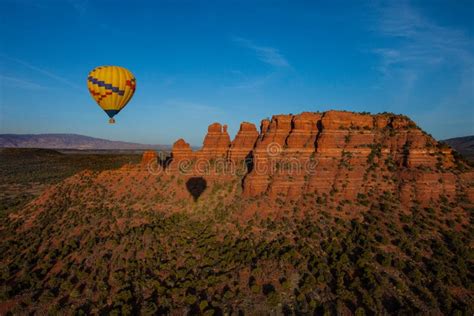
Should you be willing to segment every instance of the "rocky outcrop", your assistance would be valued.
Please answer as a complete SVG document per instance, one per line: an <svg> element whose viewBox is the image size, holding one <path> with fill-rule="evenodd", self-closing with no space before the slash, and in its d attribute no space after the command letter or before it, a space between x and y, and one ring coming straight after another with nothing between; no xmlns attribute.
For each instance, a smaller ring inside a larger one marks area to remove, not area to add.
<svg viewBox="0 0 474 316"><path fill-rule="evenodd" d="M254 124L246 122L240 124L240 128L228 151L228 159L236 161L252 157L250 156L253 149L259 134Z"/></svg>
<svg viewBox="0 0 474 316"><path fill-rule="evenodd" d="M270 122L263 121L261 134L253 152L255 166L245 179L243 188L245 196L256 196L265 194L271 197L289 200L296 200L307 194L322 196L333 195L335 200L355 200L359 195L378 194L387 191L396 193L401 182L412 190L411 201L429 201L438 199L441 194L454 198L454 178L445 175L444 170L453 166L453 157L449 151L437 148L435 140L423 132L408 118L391 114L372 115L338 111L331 111L323 113L304 113L297 115L275 115ZM433 180L427 180L428 173L443 173L435 179L445 185L433 185ZM411 179L407 180L400 176L400 171L410 170Z"/></svg>
<svg viewBox="0 0 474 316"><path fill-rule="evenodd" d="M305 112L298 115L279 115L273 116L271 121L263 120L261 124L261 134L253 152L253 169L246 178L244 184L244 194L251 196L260 194L268 190L271 196L276 196L282 194L291 196L295 196L301 193L301 190L304 185L304 168L315 161L310 160L316 149L315 145L319 130L318 124L320 124L321 114Z"/></svg>
<svg viewBox="0 0 474 316"><path fill-rule="evenodd" d="M205 136L202 149L197 152L197 157L210 159L217 158L222 158L226 157L230 144L231 144L230 137L227 131L227 125L222 125L218 123L214 123L209 126L207 135Z"/></svg>
<svg viewBox="0 0 474 316"><path fill-rule="evenodd" d="M327 111L324 115L321 121L323 128L329 130L345 130L350 128L353 129L371 129L374 123L374 119L372 115L361 114L357 113L338 111Z"/></svg>
<svg viewBox="0 0 474 316"><path fill-rule="evenodd" d="M156 151L145 151L142 155L142 156L141 164L144 166L148 165L151 161L156 161L157 159L157 155Z"/></svg>
<svg viewBox="0 0 474 316"><path fill-rule="evenodd" d="M322 114L316 113L311 113L305 112L298 115L293 116L292 121L292 126L290 134L289 134L286 142L289 149L291 149L296 152L302 152L311 153L315 151L315 145L316 137L319 131L318 126L322 116Z"/></svg>
<svg viewBox="0 0 474 316"><path fill-rule="evenodd" d="M322 113L305 112L295 115L275 115L270 119L261 120L260 134L253 123L243 122L235 138L231 143L227 130L227 126L216 123L210 125L201 150L193 153L189 145L182 138L173 145L172 159L177 161L184 159L201 159L196 165L203 165L202 161L218 161L219 171L210 171L212 164L207 165L198 172L194 171L193 175L198 175L205 169L208 176L218 180L224 174L232 180L232 175L226 174L229 165L247 158L246 172L243 176L242 187L244 197L255 197L263 195L273 200L288 201L295 201L309 195L332 200L335 204L339 201L354 201L363 196L379 196L387 192L408 203L429 203L438 199L442 196L452 200L456 197L460 179L449 169L455 167L454 157L450 148L441 147L432 137L422 131L408 117L386 113L374 115L341 111L330 111Z"/></svg>
<svg viewBox="0 0 474 316"><path fill-rule="evenodd" d="M179 161L179 160L188 159L192 159L194 158L194 154L189 143L186 143L184 139L182 139L182 138L178 140L173 144L171 156L172 160Z"/></svg>

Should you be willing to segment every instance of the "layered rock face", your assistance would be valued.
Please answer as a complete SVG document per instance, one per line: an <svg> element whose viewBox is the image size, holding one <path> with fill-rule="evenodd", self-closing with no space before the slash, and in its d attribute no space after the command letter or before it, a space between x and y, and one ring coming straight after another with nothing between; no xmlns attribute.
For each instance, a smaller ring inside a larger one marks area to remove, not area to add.
<svg viewBox="0 0 474 316"><path fill-rule="evenodd" d="M301 188L304 184L305 173L304 167L312 163L311 157L315 151L315 143L319 131L317 125L322 115L318 113L308 113L306 112L298 115L279 115L273 116L270 122L263 120L261 124L261 134L256 144L253 154L253 168L246 178L244 184L244 194L248 196L258 195L267 191L273 196L277 196L281 193L293 195L297 195L301 193Z"/></svg>
<svg viewBox="0 0 474 316"><path fill-rule="evenodd" d="M455 177L448 176L449 172L444 173L445 169L453 166L453 157L449 150L441 150L436 146L437 142L423 132L408 118L389 114L371 115L337 111L331 111L320 114L307 113L291 116L274 116L269 124L261 122L265 126L254 151L256 165L269 165L269 160L275 168L266 168L267 172L254 168L245 179L243 188L245 196L256 196L265 193L274 198L297 199L305 194L312 194L326 196L330 195L339 200L355 200L357 196L387 192L398 192L398 188L413 201L418 200L425 201L438 199L442 194L453 199L456 193ZM272 153L272 146L278 147L277 153ZM287 168L283 171L285 163Z"/></svg>
<svg viewBox="0 0 474 316"><path fill-rule="evenodd" d="M219 158L226 157L227 153L229 147L231 142L230 137L227 131L227 125L222 125L218 123L214 123L208 126L208 132L204 140L202 149L196 153L197 157L210 159L213 158Z"/></svg>
<svg viewBox="0 0 474 316"><path fill-rule="evenodd" d="M244 159L251 158L251 153L254 147L256 141L259 135L256 128L254 124L246 122L240 124L240 128L228 151L228 158L235 161Z"/></svg>
<svg viewBox="0 0 474 316"><path fill-rule="evenodd" d="M155 161L157 159L157 155L156 151L145 151L142 156L142 159L141 164L144 166L148 165L151 161Z"/></svg>
<svg viewBox="0 0 474 316"><path fill-rule="evenodd" d="M192 150L189 144L184 141L184 139L179 139L173 144L172 151L172 156L171 156L173 160L177 161L185 159L193 159L195 155Z"/></svg>
<svg viewBox="0 0 474 316"><path fill-rule="evenodd" d="M402 201L428 202L438 200L441 196L453 200L464 182L449 169L456 165L450 148L441 147L433 138L422 131L407 117L391 114L381 114L373 115L340 111L329 111L322 113L305 112L295 115L274 115L271 120L262 120L259 133L254 125L246 122L242 123L234 141L230 142L227 126L216 123L210 125L201 150L194 152L184 140L180 139L173 145L172 160L177 161L184 159L196 159L212 161L220 160L228 165L247 159L247 172L243 175L242 188L244 197L253 197L264 195L273 200L296 201L307 195L317 196L325 199L329 198L335 201L354 201L368 195L392 194ZM210 172L215 178L219 176L219 172ZM233 176L225 173L225 177Z"/></svg>

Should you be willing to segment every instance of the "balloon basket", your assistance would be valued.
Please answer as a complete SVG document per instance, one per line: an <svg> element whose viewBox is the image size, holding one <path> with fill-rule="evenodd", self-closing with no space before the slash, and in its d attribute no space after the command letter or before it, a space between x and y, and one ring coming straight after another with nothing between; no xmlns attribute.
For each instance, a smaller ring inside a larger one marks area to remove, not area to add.
<svg viewBox="0 0 474 316"><path fill-rule="evenodd" d="M115 124L115 119L111 118L109 120L109 124Z"/></svg>

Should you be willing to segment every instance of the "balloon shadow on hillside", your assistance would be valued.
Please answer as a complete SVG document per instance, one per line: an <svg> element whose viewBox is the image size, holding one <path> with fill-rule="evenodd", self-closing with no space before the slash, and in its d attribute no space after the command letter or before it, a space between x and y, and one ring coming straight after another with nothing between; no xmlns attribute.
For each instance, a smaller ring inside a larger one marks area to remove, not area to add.
<svg viewBox="0 0 474 316"><path fill-rule="evenodd" d="M196 202L201 195L205 190L207 188L207 184L206 180L202 177L191 177L186 183L186 187L188 191L193 197L194 201Z"/></svg>

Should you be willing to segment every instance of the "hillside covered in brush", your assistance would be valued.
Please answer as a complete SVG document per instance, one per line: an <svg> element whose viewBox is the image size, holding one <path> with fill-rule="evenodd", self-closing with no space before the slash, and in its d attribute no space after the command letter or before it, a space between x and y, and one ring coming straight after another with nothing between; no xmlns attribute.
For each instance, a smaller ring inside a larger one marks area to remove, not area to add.
<svg viewBox="0 0 474 316"><path fill-rule="evenodd" d="M0 226L0 312L68 314L197 314L210 315L233 314L342 314L346 315L405 314L470 314L474 312L472 230L474 191L474 170L446 145L440 144L407 117L387 113L374 115L335 111L276 116L269 120L263 120L259 131L252 123L243 123L234 140L230 140L226 126L216 123L210 125L201 150L194 151L182 138L175 143L170 157L162 157L151 151L144 153L141 164L128 164L118 169L101 171L82 171L47 189L28 205L10 214Z"/></svg>

